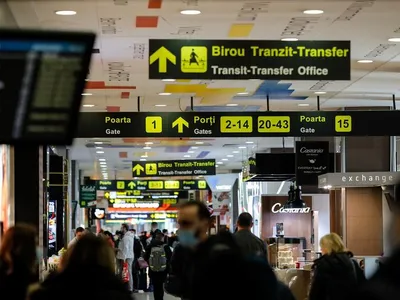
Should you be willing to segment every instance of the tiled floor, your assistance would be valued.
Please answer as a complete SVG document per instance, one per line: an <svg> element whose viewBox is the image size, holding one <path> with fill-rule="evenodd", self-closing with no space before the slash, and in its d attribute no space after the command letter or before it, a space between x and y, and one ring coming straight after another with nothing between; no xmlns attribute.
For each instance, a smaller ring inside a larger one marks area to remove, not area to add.
<svg viewBox="0 0 400 300"><path fill-rule="evenodd" d="M153 300L153 293L137 293L139 294L134 294L134 299L137 300ZM176 298L165 293L164 300L177 300L181 298Z"/></svg>

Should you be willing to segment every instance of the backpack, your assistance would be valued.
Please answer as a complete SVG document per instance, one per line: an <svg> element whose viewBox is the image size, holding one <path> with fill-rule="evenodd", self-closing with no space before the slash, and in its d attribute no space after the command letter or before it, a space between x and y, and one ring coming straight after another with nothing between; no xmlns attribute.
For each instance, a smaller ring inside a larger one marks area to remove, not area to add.
<svg viewBox="0 0 400 300"><path fill-rule="evenodd" d="M150 258L149 259L149 266L151 271L156 272L162 272L166 270L167 268L167 260L165 251L164 246L166 245L161 245L163 246L156 246L151 248Z"/></svg>

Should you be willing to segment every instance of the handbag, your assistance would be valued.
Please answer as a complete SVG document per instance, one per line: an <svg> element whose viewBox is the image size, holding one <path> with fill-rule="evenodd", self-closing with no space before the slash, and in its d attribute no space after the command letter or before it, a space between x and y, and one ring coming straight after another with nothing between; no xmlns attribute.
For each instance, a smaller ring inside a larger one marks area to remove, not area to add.
<svg viewBox="0 0 400 300"><path fill-rule="evenodd" d="M145 269L149 267L149 266L146 260L142 257L140 257L137 261L138 265L140 269Z"/></svg>
<svg viewBox="0 0 400 300"><path fill-rule="evenodd" d="M127 262L125 262L123 263L122 276L122 280L124 283L129 282L129 266Z"/></svg>

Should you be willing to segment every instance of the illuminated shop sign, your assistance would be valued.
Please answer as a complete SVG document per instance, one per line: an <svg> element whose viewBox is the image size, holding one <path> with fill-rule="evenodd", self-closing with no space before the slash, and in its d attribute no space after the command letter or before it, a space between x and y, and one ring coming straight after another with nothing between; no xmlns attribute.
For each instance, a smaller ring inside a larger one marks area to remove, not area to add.
<svg viewBox="0 0 400 300"><path fill-rule="evenodd" d="M150 219L155 219L159 220L166 219L176 219L177 217L177 213L109 213L107 217L108 220L117 220L138 219L143 220Z"/></svg>
<svg viewBox="0 0 400 300"><path fill-rule="evenodd" d="M327 189L334 188L357 187L378 186L395 185L400 183L400 172L352 172L348 173L329 173L322 175L318 176L318 184L319 188L323 188Z"/></svg>
<svg viewBox="0 0 400 300"><path fill-rule="evenodd" d="M309 213L311 212L311 208L310 207L298 208L284 208L281 203L277 203L272 206L271 211L273 213Z"/></svg>
<svg viewBox="0 0 400 300"><path fill-rule="evenodd" d="M125 201L130 199L110 199L109 201L111 204L113 208L129 208L148 209L155 209L160 207L161 206L159 201L141 201L133 202ZM133 199L131 200L135 200L137 199Z"/></svg>

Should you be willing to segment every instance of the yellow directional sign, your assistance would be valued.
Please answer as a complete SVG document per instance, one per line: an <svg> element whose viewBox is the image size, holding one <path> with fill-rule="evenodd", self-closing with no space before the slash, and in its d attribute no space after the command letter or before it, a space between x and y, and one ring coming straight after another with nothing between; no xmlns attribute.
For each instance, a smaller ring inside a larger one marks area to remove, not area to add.
<svg viewBox="0 0 400 300"><path fill-rule="evenodd" d="M253 120L251 116L222 116L220 119L220 129L221 133L251 133L253 130Z"/></svg>
<svg viewBox="0 0 400 300"><path fill-rule="evenodd" d="M146 175L157 175L157 164L155 163L146 163L145 166L145 171Z"/></svg>
<svg viewBox="0 0 400 300"><path fill-rule="evenodd" d="M133 174L134 173L136 172L136 175L140 175L144 170L143 166L142 166L139 164L135 165L132 169Z"/></svg>
<svg viewBox="0 0 400 300"><path fill-rule="evenodd" d="M162 117L160 116L147 116L145 120L145 127L146 133L162 133Z"/></svg>
<svg viewBox="0 0 400 300"><path fill-rule="evenodd" d="M104 195L104 196L107 200L110 196L110 193L108 192L107 191Z"/></svg>
<svg viewBox="0 0 400 300"><path fill-rule="evenodd" d="M208 67L207 56L207 48L203 46L185 46L181 48L181 71L184 73L203 73L207 72Z"/></svg>
<svg viewBox="0 0 400 300"><path fill-rule="evenodd" d="M289 133L290 131L290 117L288 116L262 116L258 117L258 132L263 133Z"/></svg>
<svg viewBox="0 0 400 300"><path fill-rule="evenodd" d="M180 187L180 181L165 181L165 189L179 189Z"/></svg>
<svg viewBox="0 0 400 300"><path fill-rule="evenodd" d="M198 182L198 188L201 189L205 189L207 186L207 182L204 180L205 181L201 180L199 181Z"/></svg>
<svg viewBox="0 0 400 300"><path fill-rule="evenodd" d="M136 184L132 181L128 183L128 188L133 189L136 187Z"/></svg>
<svg viewBox="0 0 400 300"><path fill-rule="evenodd" d="M167 71L167 63L169 60L172 64L176 65L176 56L172 53L166 48L162 46L150 56L150 62L149 60L150 65L154 63L158 60L158 64L159 68L158 69L159 73L166 73Z"/></svg>
<svg viewBox="0 0 400 300"><path fill-rule="evenodd" d="M338 132L351 132L352 130L352 117L348 115L340 115L335 117L335 131Z"/></svg>
<svg viewBox="0 0 400 300"><path fill-rule="evenodd" d="M116 186L117 184L117 189L125 189L125 181L117 181L117 183Z"/></svg>
<svg viewBox="0 0 400 300"><path fill-rule="evenodd" d="M164 187L164 181L149 181L148 186L148 187L150 190L155 189L163 189Z"/></svg>
<svg viewBox="0 0 400 300"><path fill-rule="evenodd" d="M177 118L172 124L172 128L178 127L178 133L183 133L184 127L185 127L189 128L189 124L186 120L181 117Z"/></svg>

